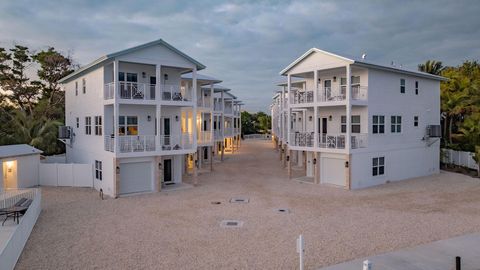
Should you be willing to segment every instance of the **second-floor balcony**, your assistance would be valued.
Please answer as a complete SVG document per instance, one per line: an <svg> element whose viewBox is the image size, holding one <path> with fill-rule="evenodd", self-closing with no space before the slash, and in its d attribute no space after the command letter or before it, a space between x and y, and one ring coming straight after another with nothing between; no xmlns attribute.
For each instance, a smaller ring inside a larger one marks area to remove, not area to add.
<svg viewBox="0 0 480 270"><path fill-rule="evenodd" d="M222 112L223 111L223 107L221 103L219 102L214 102L214 111L218 112Z"/></svg>
<svg viewBox="0 0 480 270"><path fill-rule="evenodd" d="M200 144L206 144L212 142L212 132L210 131L200 131L197 135L197 143Z"/></svg>
<svg viewBox="0 0 480 270"><path fill-rule="evenodd" d="M215 140L219 140L223 139L222 131L219 129L215 129L214 132L214 138Z"/></svg>
<svg viewBox="0 0 480 270"><path fill-rule="evenodd" d="M319 142L318 146L321 148L340 149L345 149L346 145L346 134L320 134L319 138ZM351 149L365 148L369 145L367 143L368 139L368 134L364 133L357 133L351 135Z"/></svg>
<svg viewBox="0 0 480 270"><path fill-rule="evenodd" d="M202 99L203 98L198 98L197 101L197 106L203 108L210 108L211 106L211 99L209 97L205 97Z"/></svg>
<svg viewBox="0 0 480 270"><path fill-rule="evenodd" d="M293 104L314 103L314 91L304 91L294 90L293 93L293 100L292 98Z"/></svg>
<svg viewBox="0 0 480 270"><path fill-rule="evenodd" d="M104 99L108 100L116 98L127 100L157 100L168 101L185 102L192 101L192 93L191 89L183 86L172 84L162 84L160 88L161 93L157 96L157 88L155 84L150 84L134 82L111 82L104 85ZM115 88L118 91L118 95L115 94Z"/></svg>
<svg viewBox="0 0 480 270"><path fill-rule="evenodd" d="M295 132L290 134L291 146L309 147L313 147L314 145L314 132Z"/></svg>
<svg viewBox="0 0 480 270"><path fill-rule="evenodd" d="M233 114L233 108L231 107L225 107L224 112L226 114Z"/></svg>
<svg viewBox="0 0 480 270"><path fill-rule="evenodd" d="M347 86L337 86L335 87L322 87L318 92L318 102L322 102L341 101L346 100L346 92ZM351 100L367 100L368 95L368 87L359 85L351 85Z"/></svg>
<svg viewBox="0 0 480 270"><path fill-rule="evenodd" d="M130 153L149 152L162 151L181 150L193 148L193 138L192 134L184 133L184 134L172 136L173 135L163 135L159 136L153 135L131 135L119 136L118 141L119 153ZM115 148L116 142L114 137L109 135L104 137L104 150L111 152L115 152Z"/></svg>
<svg viewBox="0 0 480 270"><path fill-rule="evenodd" d="M231 127L226 127L224 131L224 135L225 137L229 137L233 136L233 128Z"/></svg>

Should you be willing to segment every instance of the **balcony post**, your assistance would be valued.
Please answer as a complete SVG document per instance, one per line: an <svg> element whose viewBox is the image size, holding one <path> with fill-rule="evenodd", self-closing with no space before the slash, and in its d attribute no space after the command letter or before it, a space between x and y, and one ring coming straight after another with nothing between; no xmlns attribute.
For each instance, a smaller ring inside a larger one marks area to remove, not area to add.
<svg viewBox="0 0 480 270"><path fill-rule="evenodd" d="M161 66L160 64L156 64L156 84L155 88L156 94L155 99L158 100L162 100L161 83Z"/></svg>
<svg viewBox="0 0 480 270"><path fill-rule="evenodd" d="M195 101L193 105L192 116L192 124L193 128L192 132L193 138L193 144L192 142L193 149L197 149L197 102L196 104L197 96L197 69L195 66L192 71L192 100L194 100Z"/></svg>
<svg viewBox="0 0 480 270"><path fill-rule="evenodd" d="M114 83L114 93L113 98L115 103L118 97L118 84L119 66L119 62L118 60L114 60L113 64L113 68L114 78L113 77Z"/></svg>
<svg viewBox="0 0 480 270"><path fill-rule="evenodd" d="M314 88L313 86L314 94L314 103L317 103L318 101L318 70L314 70Z"/></svg>
<svg viewBox="0 0 480 270"><path fill-rule="evenodd" d="M346 95L346 131L345 148L348 154L350 152L351 136L351 84L351 67L349 63L347 66L346 64L346 88L347 86Z"/></svg>
<svg viewBox="0 0 480 270"><path fill-rule="evenodd" d="M120 153L119 148L119 105L116 101L114 104L114 111L113 115L114 119L114 153Z"/></svg>
<svg viewBox="0 0 480 270"><path fill-rule="evenodd" d="M318 146L318 118L318 108L316 104L315 103L314 110L314 115L313 119L314 123L313 122L314 130L314 145L313 143L314 148L317 148Z"/></svg>
<svg viewBox="0 0 480 270"><path fill-rule="evenodd" d="M156 151L158 151L162 149L161 140L161 105L157 104L156 107L156 120L155 118L156 124L156 136L155 141L156 147Z"/></svg>
<svg viewBox="0 0 480 270"><path fill-rule="evenodd" d="M290 107L291 99L291 76L289 73L287 76L287 94L288 98L287 109L287 144L290 144L290 140L291 140L290 136L291 128L291 111Z"/></svg>

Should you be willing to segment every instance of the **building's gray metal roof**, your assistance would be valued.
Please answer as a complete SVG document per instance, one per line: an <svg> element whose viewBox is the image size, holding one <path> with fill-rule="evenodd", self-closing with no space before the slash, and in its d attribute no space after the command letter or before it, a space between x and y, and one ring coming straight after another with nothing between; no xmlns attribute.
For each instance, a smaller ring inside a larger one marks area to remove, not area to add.
<svg viewBox="0 0 480 270"><path fill-rule="evenodd" d="M198 74L197 72L197 81L203 82L205 84L214 84L222 82L222 81L213 77L202 74ZM192 80L192 77L193 73L191 72L183 74L182 74L181 78L185 80Z"/></svg>
<svg viewBox="0 0 480 270"><path fill-rule="evenodd" d="M311 48L305 53L290 64L284 69L280 73L280 75L286 75L287 72L296 65L311 54L317 52L329 55L340 59L350 63L357 66L363 66L363 67L380 69L384 70L412 75L431 79L438 80L447 80L447 78L415 70L385 65L374 63L370 61L366 61L365 59L360 59L352 57L348 58L316 48Z"/></svg>
<svg viewBox="0 0 480 270"><path fill-rule="evenodd" d="M26 144L17 144L15 145L8 145L0 146L0 158L4 158L11 157L29 155L35 154L39 154L44 153L40 150L36 148Z"/></svg>
<svg viewBox="0 0 480 270"><path fill-rule="evenodd" d="M204 65L174 47L163 40L159 39L154 41L143 44L103 56L92 62L82 67L74 72L63 78L59 80L59 83L63 83L67 82L83 73L108 61L116 57L149 47L157 45L162 45L183 57L197 66L197 70L201 70L206 68Z"/></svg>

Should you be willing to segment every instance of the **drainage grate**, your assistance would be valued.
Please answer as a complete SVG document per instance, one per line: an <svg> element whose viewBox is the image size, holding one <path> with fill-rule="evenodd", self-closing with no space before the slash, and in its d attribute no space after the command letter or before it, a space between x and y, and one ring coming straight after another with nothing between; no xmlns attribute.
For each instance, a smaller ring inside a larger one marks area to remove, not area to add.
<svg viewBox="0 0 480 270"><path fill-rule="evenodd" d="M219 201L212 201L211 204L216 205L218 205L222 203Z"/></svg>
<svg viewBox="0 0 480 270"><path fill-rule="evenodd" d="M280 209L276 209L275 211L281 213L290 213L290 210L286 208L278 208Z"/></svg>
<svg viewBox="0 0 480 270"><path fill-rule="evenodd" d="M223 220L222 222L221 220L220 226L224 228L235 228L242 227L243 225L243 221L235 220Z"/></svg>
<svg viewBox="0 0 480 270"><path fill-rule="evenodd" d="M249 201L249 199L248 198L238 197L233 197L235 198L231 198L230 201L232 203L248 203Z"/></svg>

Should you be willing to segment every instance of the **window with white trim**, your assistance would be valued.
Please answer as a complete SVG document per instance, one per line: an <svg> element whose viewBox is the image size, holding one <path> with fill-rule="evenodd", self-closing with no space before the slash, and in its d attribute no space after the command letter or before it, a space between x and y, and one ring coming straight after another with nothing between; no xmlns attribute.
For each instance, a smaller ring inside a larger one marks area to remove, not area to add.
<svg viewBox="0 0 480 270"><path fill-rule="evenodd" d="M78 81L75 81L75 96L78 96Z"/></svg>
<svg viewBox="0 0 480 270"><path fill-rule="evenodd" d="M360 133L360 115L352 115L351 118L351 132L354 133ZM343 115L341 117L341 133L346 133L346 117L347 116Z"/></svg>
<svg viewBox="0 0 480 270"><path fill-rule="evenodd" d="M405 79L400 79L400 93L405 93Z"/></svg>
<svg viewBox="0 0 480 270"><path fill-rule="evenodd" d="M414 127L418 127L419 121L419 117L418 116L414 116Z"/></svg>
<svg viewBox="0 0 480 270"><path fill-rule="evenodd" d="M372 174L373 176L384 175L385 169L385 158L383 157L376 157L372 159Z"/></svg>
<svg viewBox="0 0 480 270"><path fill-rule="evenodd" d="M372 124L372 133L375 134L384 134L385 132L385 116L381 115L373 115Z"/></svg>
<svg viewBox="0 0 480 270"><path fill-rule="evenodd" d="M91 135L91 117L85 117L85 134L87 135Z"/></svg>
<svg viewBox="0 0 480 270"><path fill-rule="evenodd" d="M138 135L138 117L136 116L119 116L119 134L120 136L127 135Z"/></svg>
<svg viewBox="0 0 480 270"><path fill-rule="evenodd" d="M102 162L102 161L95 160L95 177L97 180L101 180L103 179Z"/></svg>
<svg viewBox="0 0 480 270"><path fill-rule="evenodd" d="M95 135L100 135L101 137L102 133L102 116L95 116Z"/></svg>
<svg viewBox="0 0 480 270"><path fill-rule="evenodd" d="M391 133L401 133L401 127L402 117L400 116L391 116Z"/></svg>
<svg viewBox="0 0 480 270"><path fill-rule="evenodd" d="M83 94L86 94L86 80L84 77L82 80L82 90Z"/></svg>
<svg viewBox="0 0 480 270"><path fill-rule="evenodd" d="M417 81L415 81L415 95L418 95L419 91L419 82Z"/></svg>
<svg viewBox="0 0 480 270"><path fill-rule="evenodd" d="M79 117L76 117L76 128L79 128L80 123L79 122Z"/></svg>

